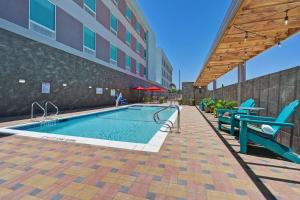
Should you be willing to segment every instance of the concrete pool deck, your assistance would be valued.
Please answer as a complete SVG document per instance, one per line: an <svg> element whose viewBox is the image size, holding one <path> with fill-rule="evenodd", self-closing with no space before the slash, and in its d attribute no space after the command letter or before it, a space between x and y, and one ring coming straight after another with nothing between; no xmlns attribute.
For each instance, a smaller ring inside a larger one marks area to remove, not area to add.
<svg viewBox="0 0 300 200"><path fill-rule="evenodd" d="M143 152L81 144L45 140L19 136L0 137L0 199L51 199L55 200L64 199L115 199L119 200L130 199L264 199L264 196L234 156L196 108L189 106L183 106L181 113L181 134L169 133L162 147L158 153ZM1 127L23 123L24 120L19 121L0 123ZM79 113L70 113L66 115L73 115ZM92 111L84 111L87 113Z"/></svg>
<svg viewBox="0 0 300 200"><path fill-rule="evenodd" d="M250 144L248 148L248 155L243 154L239 153L240 147L237 136L231 136L228 132L216 130L218 134L229 147L237 158L241 163L247 170L249 174L253 176L253 178L257 180L259 185L259 188L264 191L269 199L292 200L300 200L300 165L285 160L279 156L266 149L253 144ZM215 118L210 114L203 112L202 113L215 129L217 129L217 118Z"/></svg>

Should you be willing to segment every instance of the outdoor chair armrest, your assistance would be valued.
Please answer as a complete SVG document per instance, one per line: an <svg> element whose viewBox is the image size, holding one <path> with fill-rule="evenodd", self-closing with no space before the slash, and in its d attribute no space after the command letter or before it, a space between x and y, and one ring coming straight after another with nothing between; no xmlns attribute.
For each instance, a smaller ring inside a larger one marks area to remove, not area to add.
<svg viewBox="0 0 300 200"><path fill-rule="evenodd" d="M259 120L270 121L274 121L277 119L273 117L262 116L252 115L248 115L242 114L244 115L240 115L240 119L247 118L245 119L257 120L255 119Z"/></svg>
<svg viewBox="0 0 300 200"><path fill-rule="evenodd" d="M276 126L281 126L290 127L290 128L294 127L294 124L292 123L285 123L270 121L257 120L253 120L245 118L241 118L240 120L243 124L243 122L257 124L264 124Z"/></svg>
<svg viewBox="0 0 300 200"><path fill-rule="evenodd" d="M223 113L227 112L231 114L236 114L238 110L226 109L217 109L217 113L220 114L225 114Z"/></svg>

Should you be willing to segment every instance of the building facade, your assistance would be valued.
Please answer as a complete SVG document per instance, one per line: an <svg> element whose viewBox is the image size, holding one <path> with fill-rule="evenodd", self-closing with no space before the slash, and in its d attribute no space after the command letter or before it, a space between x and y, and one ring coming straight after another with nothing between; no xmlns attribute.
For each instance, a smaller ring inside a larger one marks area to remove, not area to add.
<svg viewBox="0 0 300 200"><path fill-rule="evenodd" d="M159 83L164 87L169 88L169 87L172 82L172 74L173 70L172 66L165 53L162 48L158 48L156 56L157 57L156 62L158 67L157 72L158 76L157 76L160 81Z"/></svg>
<svg viewBox="0 0 300 200"><path fill-rule="evenodd" d="M111 96L116 91L121 91L130 101L135 101L136 95L129 88L140 85L145 87L159 84L148 77L148 64L153 56L148 55L149 49L148 33L152 32L135 0L14 0L0 2L0 44L1 64L0 99L4 99L0 105L0 114L11 115L28 113L28 105L35 101L42 101L50 100L54 101L63 108L69 109L82 107L83 103L87 107L105 105L113 102ZM74 98L61 100L59 94L63 95L66 91L78 97L78 102L73 102ZM48 93L43 91L44 86L51 88ZM91 99L85 101L86 95Z"/></svg>
<svg viewBox="0 0 300 200"><path fill-rule="evenodd" d="M148 35L149 41L149 49L148 47L150 53L149 54L148 66L149 70L148 75L149 79L158 83L164 87L169 89L169 87L172 82L172 76L173 70L172 66L165 53L162 48L157 48L154 44L156 43L155 39L155 35L151 32L150 31Z"/></svg>

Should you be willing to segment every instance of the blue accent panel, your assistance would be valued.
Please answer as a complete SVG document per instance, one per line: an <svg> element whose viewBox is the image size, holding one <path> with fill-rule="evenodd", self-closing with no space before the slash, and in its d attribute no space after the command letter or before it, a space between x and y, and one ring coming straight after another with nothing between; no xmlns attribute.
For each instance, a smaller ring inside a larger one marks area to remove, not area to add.
<svg viewBox="0 0 300 200"><path fill-rule="evenodd" d="M44 26L54 31L55 31L55 5L50 2L47 0L30 0L30 19L38 23L39 24Z"/></svg>
<svg viewBox="0 0 300 200"><path fill-rule="evenodd" d="M95 50L95 33L86 27L84 27L84 46L85 46L91 49Z"/></svg>
<svg viewBox="0 0 300 200"><path fill-rule="evenodd" d="M96 10L96 4L95 0L85 0L84 2L89 8L95 12Z"/></svg>

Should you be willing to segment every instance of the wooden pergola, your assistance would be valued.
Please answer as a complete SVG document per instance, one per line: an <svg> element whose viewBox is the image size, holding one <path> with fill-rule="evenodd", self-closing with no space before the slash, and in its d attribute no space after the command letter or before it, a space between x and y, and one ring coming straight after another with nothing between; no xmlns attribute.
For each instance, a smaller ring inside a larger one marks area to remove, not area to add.
<svg viewBox="0 0 300 200"><path fill-rule="evenodd" d="M300 0L232 0L232 3L228 11L212 48L200 73L194 85L200 87L206 86L210 83L234 68L275 45L280 46L282 41L300 31Z"/></svg>

